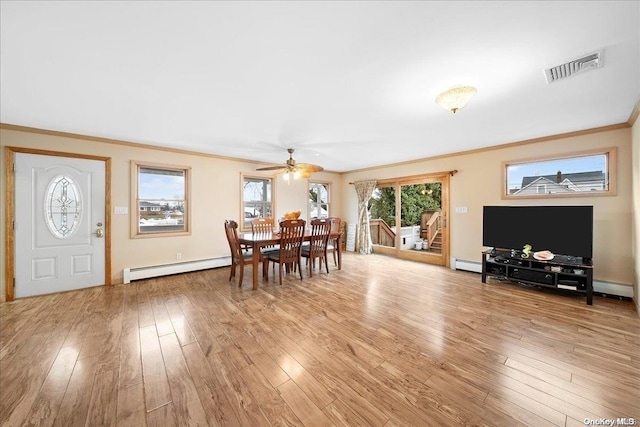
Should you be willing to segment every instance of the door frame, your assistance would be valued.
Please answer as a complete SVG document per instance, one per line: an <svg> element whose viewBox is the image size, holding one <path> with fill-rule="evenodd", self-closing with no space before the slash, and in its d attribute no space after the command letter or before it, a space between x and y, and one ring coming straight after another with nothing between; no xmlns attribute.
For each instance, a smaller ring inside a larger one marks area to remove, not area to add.
<svg viewBox="0 0 640 427"><path fill-rule="evenodd" d="M111 273L111 219L109 214L111 210L111 158L109 157L37 149L8 146L5 149L5 214L5 298L6 302L15 300L14 290L15 286L15 231L13 226L15 217L15 184L14 175L15 153L21 153L37 155L43 155L101 161L105 162L105 261L105 271L104 286L112 286Z"/></svg>
<svg viewBox="0 0 640 427"><path fill-rule="evenodd" d="M445 224L442 236L443 249L441 254L437 256L427 253L414 253L410 251L402 251L400 243L400 221L396 221L396 236L395 247L392 248L379 245L374 245L374 252L394 256L398 258L405 259L450 267L450 177L457 173L457 169L453 171L439 172L380 180L377 181L377 186L394 186L396 189L396 203L395 210L396 218L401 218L401 208L400 203L401 191L400 186L405 185L418 184L427 181L437 180L442 182L442 186L441 201L442 209L446 212L443 220Z"/></svg>

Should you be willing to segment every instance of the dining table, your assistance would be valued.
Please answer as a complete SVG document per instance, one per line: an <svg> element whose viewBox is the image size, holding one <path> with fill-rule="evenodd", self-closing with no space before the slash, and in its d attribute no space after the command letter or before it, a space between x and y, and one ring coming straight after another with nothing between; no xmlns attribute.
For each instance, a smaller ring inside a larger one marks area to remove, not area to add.
<svg viewBox="0 0 640 427"><path fill-rule="evenodd" d="M241 246L251 247L252 251L252 284L255 291L258 287L258 269L260 261L260 257L261 249L267 246L279 245L280 239L280 234L274 231L272 232L260 232L254 233L250 232L244 233L239 233L238 239ZM329 235L331 239L335 239L338 264L338 269L341 270L341 252L340 245L341 233L333 233ZM312 238L309 232L305 232L303 239L304 241L308 241Z"/></svg>

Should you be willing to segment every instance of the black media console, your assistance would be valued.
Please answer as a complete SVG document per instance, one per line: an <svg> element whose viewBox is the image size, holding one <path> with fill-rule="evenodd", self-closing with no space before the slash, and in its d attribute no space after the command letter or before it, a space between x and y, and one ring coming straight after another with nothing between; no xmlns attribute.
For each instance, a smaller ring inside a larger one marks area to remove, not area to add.
<svg viewBox="0 0 640 427"><path fill-rule="evenodd" d="M586 303L592 306L593 292L593 268L592 259L588 258L555 255L553 259L548 261L536 260L531 253L528 258L523 258L520 251L507 251L493 249L483 252L482 271L482 283L486 283L487 276L501 278L532 285L565 290L586 294Z"/></svg>

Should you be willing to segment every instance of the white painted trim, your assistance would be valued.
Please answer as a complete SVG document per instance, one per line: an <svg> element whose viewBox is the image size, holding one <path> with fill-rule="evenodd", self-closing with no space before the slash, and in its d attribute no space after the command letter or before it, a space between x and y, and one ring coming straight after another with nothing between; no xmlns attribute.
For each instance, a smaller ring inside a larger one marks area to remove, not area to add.
<svg viewBox="0 0 640 427"><path fill-rule="evenodd" d="M457 270L462 270L480 273L482 272L482 263L480 262L463 260L454 258L452 258L450 264L452 269Z"/></svg>
<svg viewBox="0 0 640 427"><path fill-rule="evenodd" d="M610 295L633 298L633 287L628 285L598 280L594 280L593 283L594 293L602 293ZM479 273L482 273L482 263L480 262L464 260L453 258L451 260L451 268L455 270L461 270Z"/></svg>
<svg viewBox="0 0 640 427"><path fill-rule="evenodd" d="M124 284L127 284L134 280L149 278L182 273L215 268L227 266L231 265L231 257L221 257L215 258L160 265L135 268L126 268L123 270Z"/></svg>
<svg viewBox="0 0 640 427"><path fill-rule="evenodd" d="M603 293L611 295L633 298L633 287L631 286L617 283L594 280L593 283L594 293Z"/></svg>

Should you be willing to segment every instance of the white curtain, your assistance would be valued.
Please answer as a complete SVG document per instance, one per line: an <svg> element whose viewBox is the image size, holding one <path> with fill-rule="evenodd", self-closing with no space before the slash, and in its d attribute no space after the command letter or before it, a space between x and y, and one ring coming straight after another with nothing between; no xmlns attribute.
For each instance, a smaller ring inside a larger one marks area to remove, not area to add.
<svg viewBox="0 0 640 427"><path fill-rule="evenodd" d="M370 230L370 225L367 205L376 187L376 180L367 180L365 181L357 181L354 184L358 199L358 208L359 212L358 221L357 249L360 254L371 254L373 248Z"/></svg>

